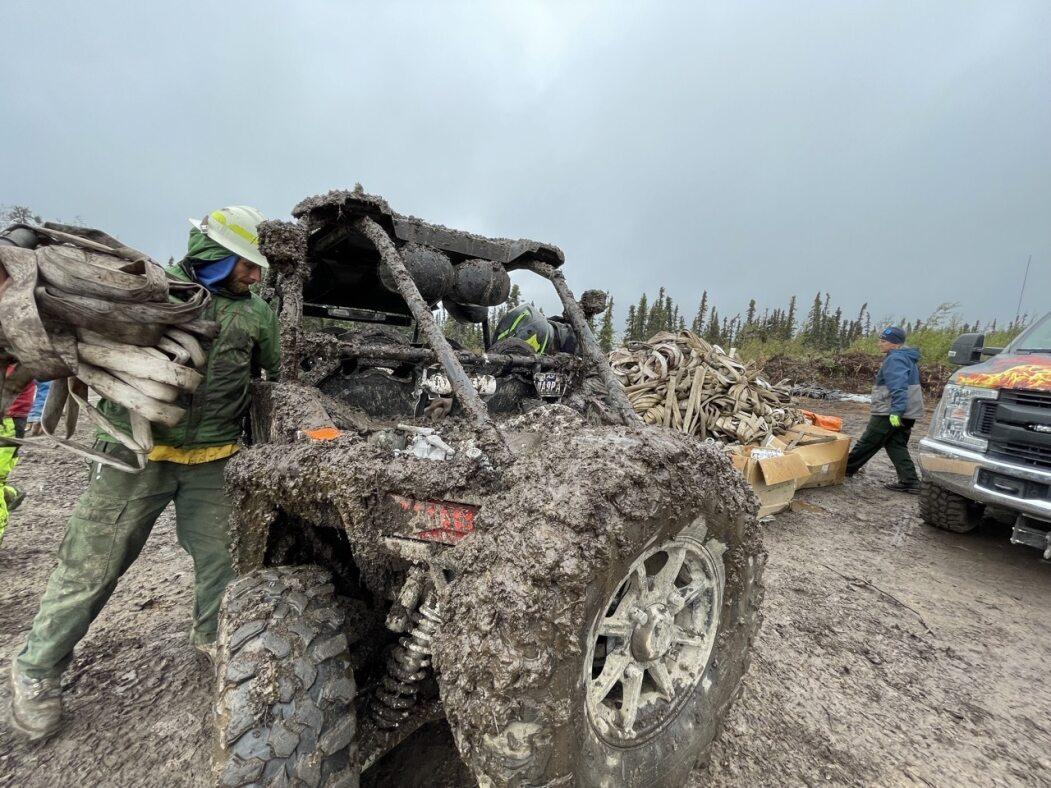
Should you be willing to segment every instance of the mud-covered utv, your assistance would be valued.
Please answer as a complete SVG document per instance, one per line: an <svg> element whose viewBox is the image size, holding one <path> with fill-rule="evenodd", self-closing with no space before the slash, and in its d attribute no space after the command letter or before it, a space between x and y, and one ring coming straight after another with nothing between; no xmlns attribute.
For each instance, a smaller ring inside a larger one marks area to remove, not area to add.
<svg viewBox="0 0 1051 788"><path fill-rule="evenodd" d="M266 222L259 238L277 276L272 284L282 330L282 378L256 386L252 414L253 444L230 463L227 480L237 501L231 537L238 575L223 602L217 660L218 784L356 785L360 774L429 721L446 718L463 762L482 785L683 785L694 763L704 758L740 685L760 618L762 553L754 496L718 450L676 432L643 425L626 401L560 271L564 255L551 245L474 236L395 214L379 199L358 191L329 193L296 206L296 223ZM554 285L579 352L537 355L522 341L491 344L485 313L507 296L507 271L530 271ZM440 301L449 315L482 323L486 352L453 349L431 314Z"/></svg>

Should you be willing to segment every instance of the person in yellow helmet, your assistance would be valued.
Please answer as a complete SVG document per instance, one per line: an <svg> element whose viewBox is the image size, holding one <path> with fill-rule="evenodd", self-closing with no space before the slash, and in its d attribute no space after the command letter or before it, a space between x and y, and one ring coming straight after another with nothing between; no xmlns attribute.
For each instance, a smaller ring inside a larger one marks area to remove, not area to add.
<svg viewBox="0 0 1051 788"><path fill-rule="evenodd" d="M192 224L186 257L167 271L174 278L199 282L213 293L204 318L218 322L220 332L210 345L203 381L193 393L182 421L171 428L154 425L155 447L142 473L132 475L97 463L91 464L89 485L76 505L39 610L25 644L11 665L12 728L31 740L45 739L60 729L62 712L60 676L72 658L73 650L112 593L120 577L136 559L158 517L170 502L175 504L177 541L194 558L195 582L191 643L207 656L213 652L220 598L233 575L229 545L228 521L232 506L223 488L223 472L228 459L238 451L243 419L249 406L251 376L261 370L276 379L279 357L277 318L272 309L249 289L259 281L267 262L258 247L259 212L243 205L216 210ZM99 406L111 422L128 432L128 415L121 406L105 401ZM133 459L129 451L104 433L98 436L102 450L129 463Z"/></svg>

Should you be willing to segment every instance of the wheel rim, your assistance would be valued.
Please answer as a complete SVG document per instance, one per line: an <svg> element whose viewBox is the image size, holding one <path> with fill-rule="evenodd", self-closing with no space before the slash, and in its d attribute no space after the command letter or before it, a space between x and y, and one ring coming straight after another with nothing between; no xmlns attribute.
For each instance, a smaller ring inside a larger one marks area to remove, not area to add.
<svg viewBox="0 0 1051 788"><path fill-rule="evenodd" d="M718 630L724 583L721 565L703 544L688 536L681 536L644 552L632 565L605 604L590 631L585 666L586 705L589 721L596 733L610 743L633 746L657 732L674 719L693 692L708 666Z"/></svg>

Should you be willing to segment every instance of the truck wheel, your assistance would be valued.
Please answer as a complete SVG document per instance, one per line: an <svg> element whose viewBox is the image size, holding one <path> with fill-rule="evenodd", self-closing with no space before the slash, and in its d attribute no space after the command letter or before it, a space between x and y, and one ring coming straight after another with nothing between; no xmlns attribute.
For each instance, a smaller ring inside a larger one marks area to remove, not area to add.
<svg viewBox="0 0 1051 788"><path fill-rule="evenodd" d="M315 786L358 786L358 765L356 746L355 688L346 636L341 629L346 614L333 589L329 572L316 566L285 566L257 570L231 583L221 607L216 659L217 687L215 714L218 736L214 759L218 787L283 784Z"/></svg>
<svg viewBox="0 0 1051 788"><path fill-rule="evenodd" d="M707 512L686 528L669 523L644 527L654 538L631 540L646 547L619 557L588 585L584 595L585 616L575 644L553 658L547 682L518 696L519 717L499 731L480 737L454 726L463 756L483 785L684 786L695 764L706 759L714 738L740 688L761 619L763 552L758 525L746 512ZM530 719L530 711L557 702L561 719ZM537 620L534 631L541 632L551 624Z"/></svg>
<svg viewBox="0 0 1051 788"><path fill-rule="evenodd" d="M983 506L960 495L937 486L929 481L921 481L919 511L921 519L929 525L940 529L960 533L967 533L977 529L982 517Z"/></svg>

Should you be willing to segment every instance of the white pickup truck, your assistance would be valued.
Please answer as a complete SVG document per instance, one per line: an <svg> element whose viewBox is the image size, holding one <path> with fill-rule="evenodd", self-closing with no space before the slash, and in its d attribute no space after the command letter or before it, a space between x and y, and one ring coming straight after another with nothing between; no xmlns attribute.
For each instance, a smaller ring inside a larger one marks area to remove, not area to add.
<svg viewBox="0 0 1051 788"><path fill-rule="evenodd" d="M961 366L949 380L933 418L928 436L921 441L920 462L923 479L920 502L921 518L932 526L961 533L976 529L987 506L1011 513L1015 517L1011 542L1041 549L1044 558L1051 561L1051 312L1024 331L1005 348L985 348L983 334L965 334L955 341L948 360Z"/></svg>

